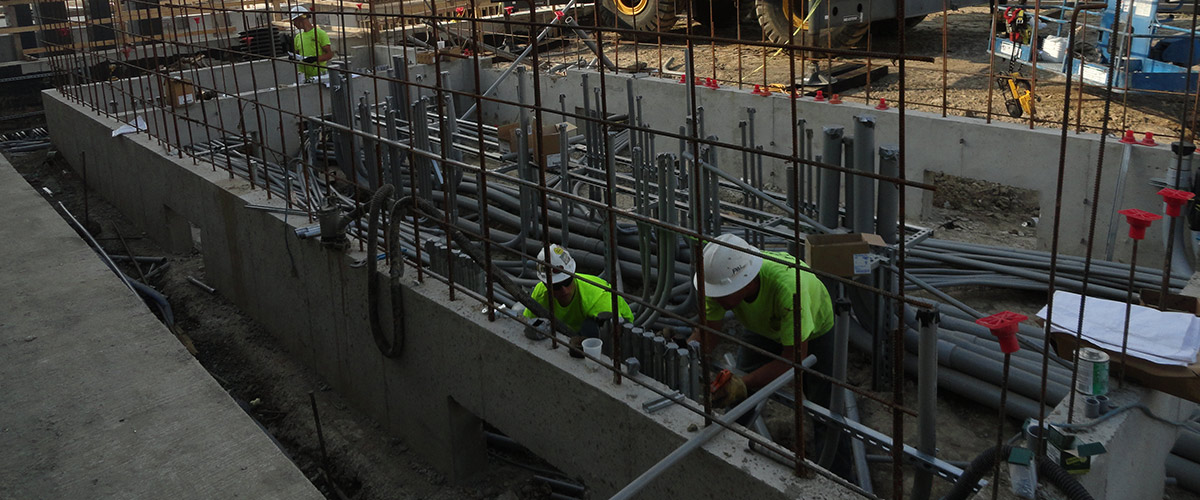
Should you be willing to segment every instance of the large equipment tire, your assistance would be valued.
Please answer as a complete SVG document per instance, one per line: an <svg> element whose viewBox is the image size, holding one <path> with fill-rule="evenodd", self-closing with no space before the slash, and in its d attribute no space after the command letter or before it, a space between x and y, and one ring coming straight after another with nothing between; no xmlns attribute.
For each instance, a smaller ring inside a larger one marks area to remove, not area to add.
<svg viewBox="0 0 1200 500"><path fill-rule="evenodd" d="M740 16L736 0L691 0L690 6L692 19L705 26L711 26L718 29L735 25L738 21Z"/></svg>
<svg viewBox="0 0 1200 500"><path fill-rule="evenodd" d="M795 32L793 40L796 45L805 45L810 36L806 29L796 30L802 23L802 12L792 12L794 0L755 0L755 8L758 20L767 40L773 43L787 44L791 33ZM865 37L869 28L873 30L881 28L881 24L859 23L845 25L832 29L832 32L823 32L814 45L838 49L852 47L860 43ZM921 21L924 16L909 19L906 23L910 27ZM891 22L893 34L895 23Z"/></svg>
<svg viewBox="0 0 1200 500"><path fill-rule="evenodd" d="M677 17L675 0L601 0L600 4L607 17L603 20L606 26L612 26L614 16L620 27L644 31L659 31L664 27L670 27Z"/></svg>
<svg viewBox="0 0 1200 500"><path fill-rule="evenodd" d="M755 0L755 13L767 41L778 44L785 44L792 40L794 44L804 45L809 32L805 29L796 30L802 23L802 14L798 12L793 12L792 4L794 0Z"/></svg>

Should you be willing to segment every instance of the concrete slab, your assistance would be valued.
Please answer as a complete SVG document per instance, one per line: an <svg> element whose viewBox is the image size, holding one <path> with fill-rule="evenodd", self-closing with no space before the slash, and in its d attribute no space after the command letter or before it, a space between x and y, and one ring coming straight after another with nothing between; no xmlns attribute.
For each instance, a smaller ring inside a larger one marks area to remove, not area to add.
<svg viewBox="0 0 1200 500"><path fill-rule="evenodd" d="M0 210L10 215L0 223L0 270L0 407L0 446L6 458L0 462L0 497L33 499L86 498L257 498L317 499L324 498L141 302L115 277L58 214L0 156Z"/></svg>

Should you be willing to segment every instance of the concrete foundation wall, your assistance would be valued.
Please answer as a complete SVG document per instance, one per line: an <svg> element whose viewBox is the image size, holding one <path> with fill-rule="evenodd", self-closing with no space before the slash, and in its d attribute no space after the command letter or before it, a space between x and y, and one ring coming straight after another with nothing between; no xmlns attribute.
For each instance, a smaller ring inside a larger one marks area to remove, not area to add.
<svg viewBox="0 0 1200 500"><path fill-rule="evenodd" d="M263 325L289 350L328 379L329 384L453 477L469 477L486 458L480 419L492 424L572 476L582 477L597 497L607 497L691 436L685 427L702 419L676 407L648 416L639 407L654 394L629 382L614 386L610 374L586 372L581 362L569 358L564 349L550 350L547 342L525 340L519 324L508 319L489 323L474 300L449 301L445 287L433 280L415 284L411 268L403 281L405 352L396 360L382 357L369 331L365 269L350 267L356 256L324 249L316 241L295 239L292 228L308 220L240 208L247 203L267 203L263 193L206 165L170 156L145 134L109 138L119 122L95 114L49 90L43 94L48 123L57 148L76 166L86 149L90 184L154 239L179 250L191 249L188 223L201 228L206 281ZM853 498L825 479L799 480L786 468L745 451L745 439L726 433L684 460L644 491L642 498ZM381 297L382 316L389 319L388 297Z"/></svg>
<svg viewBox="0 0 1200 500"><path fill-rule="evenodd" d="M938 172L1038 191L1041 211L1037 234L1040 249L1050 250L1061 132L998 122L988 124L981 120L906 111L906 162L908 179L925 182L929 173ZM727 143L740 144L739 122L749 119L748 107L753 109L758 142L767 151L792 155L792 102L780 93L766 98L732 87L713 89L701 87L696 89L697 104L703 107L705 133ZM1084 255L1092 202L1091 195L1099 150L1099 135L1069 133L1066 141L1060 252ZM796 116L815 130L813 142L816 153L820 154L822 127L841 125L850 136L854 134L854 115L875 116L876 145L898 144L898 110L880 111L866 105L817 103L808 98L796 102ZM643 115L653 129L676 130L685 123L688 108L686 86L670 78L634 77L633 93L642 98ZM1137 208L1161 214L1163 210L1158 188L1148 185L1149 178L1162 177L1172 156L1166 144L1155 147L1134 146L1121 208ZM1106 146L1096 233L1097 249L1103 253L1123 146L1110 138ZM560 95L565 95L569 112L583 104L582 72L572 70L563 75L540 75L542 106L557 109ZM609 113L622 115L627 109L626 82L631 76L608 74L605 83ZM1139 256L1140 265L1161 265L1163 243L1161 230L1148 233ZM911 187L905 195L909 222L917 222L917 215L928 213L933 194ZM517 107L489 102L484 105L483 115L491 124L515 121ZM784 188L787 162L766 158L767 183ZM718 159L723 169L741 174L741 153L723 148ZM517 102L516 74L498 88L495 98ZM1128 260L1131 246L1122 217L1116 254L1118 259ZM679 151L678 139L659 136L656 143L658 153ZM496 80L499 70L485 70L481 75L485 89ZM600 87L599 73L586 72L591 87ZM528 103L533 104L532 75L527 74ZM544 120L562 120L560 115L545 113ZM594 100L591 89L586 95Z"/></svg>

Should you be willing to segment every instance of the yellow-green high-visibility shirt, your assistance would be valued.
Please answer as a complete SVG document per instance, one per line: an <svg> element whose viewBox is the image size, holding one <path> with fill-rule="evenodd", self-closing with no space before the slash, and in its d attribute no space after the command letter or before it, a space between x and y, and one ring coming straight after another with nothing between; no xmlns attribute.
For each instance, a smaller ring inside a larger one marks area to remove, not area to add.
<svg viewBox="0 0 1200 500"><path fill-rule="evenodd" d="M795 268L770 260L764 260L758 275L760 279L760 289L752 302L744 301L733 308L735 316L747 330L777 342L784 346L794 346L794 296L797 292ZM801 342L822 335L833 327L834 317L831 298L824 284L812 273L801 270L799 291L801 302ZM712 298L706 298L706 318L711 321L722 320L726 310ZM787 253L766 251L762 253L790 262L794 262L806 270L808 266Z"/></svg>
<svg viewBox="0 0 1200 500"><path fill-rule="evenodd" d="M549 293L544 282L538 282L531 294L531 298L548 309L553 302L553 315L577 333L582 326L585 319L592 318L602 312L610 312L612 308L612 294L604 288L610 286L605 280L591 275L577 273L575 279L577 289L574 297L570 303L564 307L558 304ZM618 315L631 323L634 319L631 311L626 301L618 295ZM533 311L526 309L523 314L528 318L535 318Z"/></svg>
<svg viewBox="0 0 1200 500"><path fill-rule="evenodd" d="M302 57L320 56L323 52L323 47L331 45L330 40L326 32L314 26L312 30L297 33L294 37L294 51ZM307 77L315 77L325 73L327 71L325 61L311 63L299 63L300 71Z"/></svg>

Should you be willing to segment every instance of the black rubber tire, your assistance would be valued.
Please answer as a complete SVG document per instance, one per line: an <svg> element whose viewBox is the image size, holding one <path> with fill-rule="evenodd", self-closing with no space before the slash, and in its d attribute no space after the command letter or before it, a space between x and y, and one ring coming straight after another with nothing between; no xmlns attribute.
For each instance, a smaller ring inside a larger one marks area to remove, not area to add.
<svg viewBox="0 0 1200 500"><path fill-rule="evenodd" d="M867 31L867 24L846 25L835 28L830 32L824 32L817 38L816 43L809 43L812 35L806 30L796 31L796 27L785 13L783 7L783 2L792 0L755 0L755 12L765 37L769 42L779 44L787 44L789 40L789 35L793 37L792 42L797 45L810 45L838 49L851 47L863 39ZM809 53L810 56L823 57L821 53ZM833 36L824 36L829 33Z"/></svg>
<svg viewBox="0 0 1200 500"><path fill-rule="evenodd" d="M660 31L665 27L673 25L677 17L675 0L646 0L646 4L632 15L620 13L617 7L617 3L623 0L601 0L600 4L603 16L602 21L604 26L612 26L615 18L616 23L621 27L643 31Z"/></svg>
<svg viewBox="0 0 1200 500"><path fill-rule="evenodd" d="M764 35L767 41L778 44L788 44L789 38L796 29L791 20L785 13L783 7L783 1L791 0L754 0L755 13ZM792 40L795 44L803 45L808 36L806 29L796 32Z"/></svg>
<svg viewBox="0 0 1200 500"><path fill-rule="evenodd" d="M740 17L735 0L691 0L690 7L692 19L705 26L711 26L718 29L735 25Z"/></svg>

